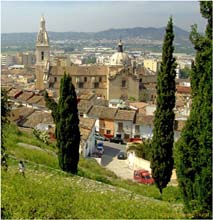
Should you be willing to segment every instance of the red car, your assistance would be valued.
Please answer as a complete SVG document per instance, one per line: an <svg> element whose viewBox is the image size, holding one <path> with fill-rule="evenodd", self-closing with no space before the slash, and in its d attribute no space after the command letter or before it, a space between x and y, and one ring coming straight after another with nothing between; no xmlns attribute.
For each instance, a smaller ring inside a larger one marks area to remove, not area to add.
<svg viewBox="0 0 213 220"><path fill-rule="evenodd" d="M142 169L140 170L135 170L134 173L134 180L135 180L139 183L141 183L151 185L149 184L154 184L154 179L152 178L150 173L149 172L149 171Z"/></svg>

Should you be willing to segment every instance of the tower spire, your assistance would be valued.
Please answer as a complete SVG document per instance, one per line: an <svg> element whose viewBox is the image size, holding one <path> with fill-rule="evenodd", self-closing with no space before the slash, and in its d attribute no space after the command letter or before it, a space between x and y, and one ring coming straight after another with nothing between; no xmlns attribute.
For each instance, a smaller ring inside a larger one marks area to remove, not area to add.
<svg viewBox="0 0 213 220"><path fill-rule="evenodd" d="M49 40L45 25L45 20L43 14L42 15L40 19L40 29L37 36L37 40L36 44L38 45L42 45L40 44L44 45L49 46Z"/></svg>
<svg viewBox="0 0 213 220"><path fill-rule="evenodd" d="M121 40L120 38L120 42L118 44L118 52L123 52L123 45Z"/></svg>

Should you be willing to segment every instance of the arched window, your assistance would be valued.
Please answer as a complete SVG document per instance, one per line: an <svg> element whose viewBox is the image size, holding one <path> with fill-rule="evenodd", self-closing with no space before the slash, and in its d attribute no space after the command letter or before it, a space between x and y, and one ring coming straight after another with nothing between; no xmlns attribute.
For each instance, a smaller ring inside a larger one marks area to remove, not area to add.
<svg viewBox="0 0 213 220"><path fill-rule="evenodd" d="M42 51L41 54L41 59L43 62L44 58L44 51Z"/></svg>

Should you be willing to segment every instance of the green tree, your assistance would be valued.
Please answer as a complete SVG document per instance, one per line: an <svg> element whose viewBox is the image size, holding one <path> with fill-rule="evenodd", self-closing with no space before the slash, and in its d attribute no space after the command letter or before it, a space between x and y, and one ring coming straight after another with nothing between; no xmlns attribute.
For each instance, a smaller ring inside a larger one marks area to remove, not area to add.
<svg viewBox="0 0 213 220"><path fill-rule="evenodd" d="M80 139L79 122L77 104L77 99L74 86L73 85L70 76L65 73L60 83L60 96L58 104L51 98L47 94L46 92L45 97L47 107L51 109L53 118L56 125L56 130L55 132L57 141L58 153L59 166L60 166L62 170L75 174L77 173L77 169L79 158L79 149Z"/></svg>
<svg viewBox="0 0 213 220"><path fill-rule="evenodd" d="M182 132L181 137L176 145L175 154L175 158L178 180L183 197L185 205L186 212L194 213L193 214L195 218L212 218L212 1L202 1L200 4L200 9L202 16L208 20L205 36L198 34L196 25L192 26L192 31L190 37L196 51L195 65L192 68L191 76L192 100L192 106L190 115Z"/></svg>
<svg viewBox="0 0 213 220"><path fill-rule="evenodd" d="M173 158L174 126L174 114L173 109L175 105L175 78L176 74L175 70L176 66L175 59L173 56L174 47L173 46L174 35L173 32L173 25L172 18L170 18L166 29L166 33L164 39L161 66L157 78L157 108L155 114L153 136L152 142L151 159L151 163L152 175L155 180L155 183L159 190L162 195L162 190L166 187L171 178L174 161Z"/></svg>
<svg viewBox="0 0 213 220"><path fill-rule="evenodd" d="M185 68L180 70L180 78L185 79L189 78L190 73L190 69L186 67Z"/></svg>
<svg viewBox="0 0 213 220"><path fill-rule="evenodd" d="M128 147L127 151L133 151L131 150L135 151L136 156L140 158L142 158L146 160L150 160L150 155L151 145L151 141L152 140L148 139L146 140L141 143L134 143Z"/></svg>
<svg viewBox="0 0 213 220"><path fill-rule="evenodd" d="M6 163L6 149L4 143L4 131L7 124L9 123L8 118L10 111L10 106L9 104L6 90L2 89L1 90L1 161L5 160Z"/></svg>

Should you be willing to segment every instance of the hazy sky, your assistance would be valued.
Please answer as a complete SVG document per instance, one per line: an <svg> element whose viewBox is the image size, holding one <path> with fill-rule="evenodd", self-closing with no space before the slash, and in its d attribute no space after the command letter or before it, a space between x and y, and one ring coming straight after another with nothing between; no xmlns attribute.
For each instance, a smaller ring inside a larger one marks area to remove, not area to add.
<svg viewBox="0 0 213 220"><path fill-rule="evenodd" d="M189 31L192 24L197 23L199 31L205 31L206 20L201 17L198 1L83 1L5 1L1 1L1 33L22 32L37 32L39 29L40 16L44 14L46 21L46 26L48 31L55 31L59 32L66 31L75 31L90 32L106 30L110 28L148 27L161 27L166 26L170 15L172 15L174 24L175 25Z"/></svg>

